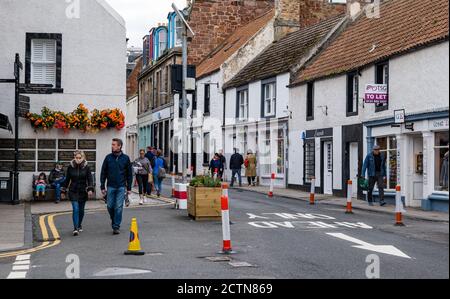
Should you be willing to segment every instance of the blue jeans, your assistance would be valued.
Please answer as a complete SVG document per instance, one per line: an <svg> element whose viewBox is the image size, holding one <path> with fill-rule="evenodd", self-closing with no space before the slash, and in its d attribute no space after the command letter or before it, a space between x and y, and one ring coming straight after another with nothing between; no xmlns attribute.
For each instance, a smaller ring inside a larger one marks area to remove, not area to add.
<svg viewBox="0 0 450 299"><path fill-rule="evenodd" d="M153 175L154 179L154 184L155 188L159 195L161 193L162 189L162 183L163 179L158 178L158 175L156 174Z"/></svg>
<svg viewBox="0 0 450 299"><path fill-rule="evenodd" d="M119 229L122 221L123 207L125 199L125 195L127 191L125 187L115 188L107 187L107 207L112 223L112 229L114 230Z"/></svg>
<svg viewBox="0 0 450 299"><path fill-rule="evenodd" d="M36 192L45 192L46 190L46 186L42 185L38 185L37 187L36 185Z"/></svg>
<svg viewBox="0 0 450 299"><path fill-rule="evenodd" d="M232 173L231 186L235 185L234 184L236 174L238 175L239 185L242 185L242 182L241 169L232 169Z"/></svg>
<svg viewBox="0 0 450 299"><path fill-rule="evenodd" d="M55 189L56 202L57 201L59 202L61 199L61 185L65 180L65 178L63 178L61 179L56 181L52 183L52 185Z"/></svg>
<svg viewBox="0 0 450 299"><path fill-rule="evenodd" d="M85 212L85 209L86 201L72 201L73 214L73 218L74 230L78 230L81 227Z"/></svg>

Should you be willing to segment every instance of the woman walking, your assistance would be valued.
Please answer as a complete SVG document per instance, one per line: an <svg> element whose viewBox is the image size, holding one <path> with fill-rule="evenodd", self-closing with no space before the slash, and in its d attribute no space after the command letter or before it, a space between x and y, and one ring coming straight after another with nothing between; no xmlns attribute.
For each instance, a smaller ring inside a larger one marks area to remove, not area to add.
<svg viewBox="0 0 450 299"><path fill-rule="evenodd" d="M66 174L66 178L62 185L62 190L63 192L62 197L64 198L69 187L68 192L69 200L71 201L73 210L73 222L74 228L73 235L77 237L81 231L82 233L82 223L84 216L85 204L88 199L92 199L94 195L93 178L92 173L88 165L84 152L80 151L76 151L74 154L74 159L71 161Z"/></svg>
<svg viewBox="0 0 450 299"><path fill-rule="evenodd" d="M166 177L166 173L167 165L165 160L162 156L162 151L158 150L154 159L153 174L154 185L157 192L157 196L160 197L162 190L162 182L165 177Z"/></svg>
<svg viewBox="0 0 450 299"><path fill-rule="evenodd" d="M257 162L256 157L251 150L249 150L246 157L245 162L245 167L246 169L245 174L248 180L249 187L250 186L256 186L256 166Z"/></svg>
<svg viewBox="0 0 450 299"><path fill-rule="evenodd" d="M140 200L139 204L142 205L147 202L145 196L150 195L151 191L148 188L150 182L149 175L152 176L152 169L151 164L149 160L146 156L145 150L141 149L139 158L136 159L133 164L135 171L138 185Z"/></svg>

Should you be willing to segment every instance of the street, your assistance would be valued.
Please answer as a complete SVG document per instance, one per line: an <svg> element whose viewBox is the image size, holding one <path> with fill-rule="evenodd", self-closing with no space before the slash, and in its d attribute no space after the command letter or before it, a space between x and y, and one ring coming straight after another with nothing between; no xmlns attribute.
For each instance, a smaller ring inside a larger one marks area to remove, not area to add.
<svg viewBox="0 0 450 299"><path fill-rule="evenodd" d="M393 216L357 210L353 215L344 214L345 209L318 203L311 207L307 202L277 197L270 199L266 196L252 192L232 189L230 193L231 233L232 246L236 254L224 256L219 254L222 242L222 228L220 222L198 222L188 219L186 211L175 210L172 204L163 202L159 205L125 209L120 236L113 236L110 228L109 217L105 211L89 211L86 216L83 231L79 237L72 237L71 213L55 216L55 226L61 238L61 243L52 247L17 257L0 258L0 278L4 279L11 275L13 267L17 270L24 270L26 279L66 278L74 262L79 259L80 278L89 278L204 279L208 278L221 279L320 278L349 278L364 279L369 278L373 264L379 258L379 278L449 278L449 223L411 220L405 221L406 227L395 227ZM145 256L126 256L122 253L127 249L131 217L137 217L142 248L146 252ZM34 235L35 241L42 237L36 215L34 215ZM170 186L165 186L165 196L169 196Z"/></svg>

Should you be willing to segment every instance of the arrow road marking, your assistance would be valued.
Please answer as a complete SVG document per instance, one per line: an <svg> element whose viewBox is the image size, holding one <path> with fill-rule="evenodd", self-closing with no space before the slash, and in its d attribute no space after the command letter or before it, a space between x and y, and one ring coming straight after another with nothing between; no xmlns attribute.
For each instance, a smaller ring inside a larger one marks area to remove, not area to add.
<svg viewBox="0 0 450 299"><path fill-rule="evenodd" d="M411 257L410 257L395 247L390 245L377 245L371 244L355 238L349 236L342 233L327 233L328 235L344 240L357 244L358 245L353 245L352 247L386 254L400 257L405 258L411 259Z"/></svg>

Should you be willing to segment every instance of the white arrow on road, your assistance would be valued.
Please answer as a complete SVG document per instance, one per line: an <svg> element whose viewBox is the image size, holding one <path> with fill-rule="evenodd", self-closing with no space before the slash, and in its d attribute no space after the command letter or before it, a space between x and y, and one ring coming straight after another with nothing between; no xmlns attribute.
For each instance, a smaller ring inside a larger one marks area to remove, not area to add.
<svg viewBox="0 0 450 299"><path fill-rule="evenodd" d="M352 247L386 254L400 257L405 258L411 259L411 257L410 257L395 247L390 245L376 245L368 243L341 233L327 233L328 235L341 239L354 243L359 245L353 245Z"/></svg>

